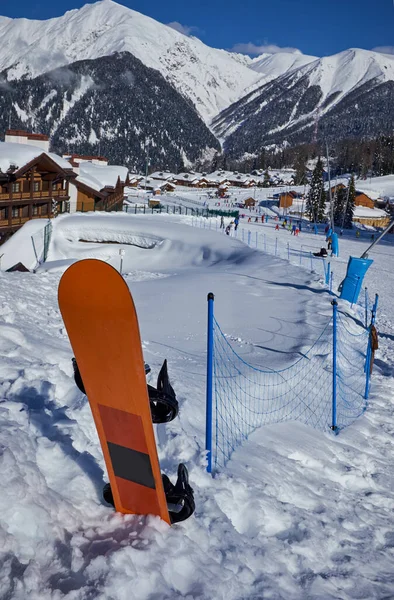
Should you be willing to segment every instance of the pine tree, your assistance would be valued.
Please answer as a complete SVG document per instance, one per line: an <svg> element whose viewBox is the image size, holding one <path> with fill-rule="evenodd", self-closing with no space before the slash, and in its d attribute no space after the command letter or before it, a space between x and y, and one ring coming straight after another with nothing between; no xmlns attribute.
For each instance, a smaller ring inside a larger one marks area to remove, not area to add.
<svg viewBox="0 0 394 600"><path fill-rule="evenodd" d="M305 212L309 219L318 222L322 221L324 217L325 199L323 173L323 164L320 157L319 157L313 172L309 192L306 201L306 208Z"/></svg>
<svg viewBox="0 0 394 600"><path fill-rule="evenodd" d="M266 171L264 173L263 187L270 187L270 176L267 168Z"/></svg>
<svg viewBox="0 0 394 600"><path fill-rule="evenodd" d="M317 212L317 222L321 223L325 221L326 213L326 209L327 193L324 188L324 180L321 188L321 192L318 205Z"/></svg>
<svg viewBox="0 0 394 600"><path fill-rule="evenodd" d="M343 227L347 229L352 228L352 224L355 204L355 198L356 194L354 177L353 174L351 178L350 178L347 190L347 204L345 209L344 222Z"/></svg>
<svg viewBox="0 0 394 600"><path fill-rule="evenodd" d="M346 205L347 193L347 188L343 187L336 186L336 189L334 194L333 203L333 208L334 224L337 226L342 227L344 221L344 217Z"/></svg>

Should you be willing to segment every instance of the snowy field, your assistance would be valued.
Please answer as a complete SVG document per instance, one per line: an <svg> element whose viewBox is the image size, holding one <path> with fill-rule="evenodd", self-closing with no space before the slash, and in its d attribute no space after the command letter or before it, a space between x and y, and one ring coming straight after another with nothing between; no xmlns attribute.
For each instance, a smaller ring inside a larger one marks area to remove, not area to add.
<svg viewBox="0 0 394 600"><path fill-rule="evenodd" d="M380 293L378 323L380 348L377 352L369 409L358 421L335 437L296 423L268 426L256 431L234 454L225 471L213 479L205 472L205 385L207 292L214 291L216 318L242 358L259 367L281 368L291 363L314 342L331 316L331 299L318 274L244 245L240 240L216 232L214 219L211 230L193 226L191 217L164 215L89 214L58 217L55 221L47 261L34 273L0 273L0 469L3 485L0 501L0 600L174 600L261 600L389 599L394 597L394 467L392 462L394 425L394 332L392 324L393 264L394 248L390 241L378 246L371 256L375 261L365 279L371 296ZM122 270L137 305L145 360L152 366L153 383L164 358L168 359L170 377L180 404L180 415L174 422L155 428L162 471L174 480L178 462L186 462L195 493L196 512L188 521L170 528L157 518L118 515L100 499L107 476L87 398L77 390L72 375L71 350L57 304L57 288L62 273L73 261L93 256L120 268L120 249L125 251ZM29 268L36 266L30 235L37 235L38 221L27 224L2 247L2 270L21 260ZM241 227L267 235L267 239L308 253L324 245L324 236L303 232L298 239L284 231L275 232L273 220L265 224L241 223ZM349 254L360 256L370 240L344 236L340 241L340 257L331 261L337 285L344 275ZM340 302L340 309L352 310Z"/></svg>

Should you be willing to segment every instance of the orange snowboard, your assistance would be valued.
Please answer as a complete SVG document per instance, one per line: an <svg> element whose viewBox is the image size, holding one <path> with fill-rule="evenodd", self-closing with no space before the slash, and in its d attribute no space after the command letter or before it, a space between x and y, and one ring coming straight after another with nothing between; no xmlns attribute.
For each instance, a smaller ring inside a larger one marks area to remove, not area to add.
<svg viewBox="0 0 394 600"><path fill-rule="evenodd" d="M88 259L72 264L63 275L59 284L58 297L59 305L86 391L100 440L108 472L116 510L123 513L144 514L155 514L170 523L162 481L151 417L138 322L133 300L127 285L119 273L111 266L99 260Z"/></svg>

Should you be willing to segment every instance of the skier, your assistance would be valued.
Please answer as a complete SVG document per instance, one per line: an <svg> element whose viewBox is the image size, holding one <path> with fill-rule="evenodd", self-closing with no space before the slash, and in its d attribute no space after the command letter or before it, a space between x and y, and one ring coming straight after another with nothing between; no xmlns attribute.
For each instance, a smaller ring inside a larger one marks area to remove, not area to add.
<svg viewBox="0 0 394 600"><path fill-rule="evenodd" d="M228 224L225 230L226 235L230 235L231 230L231 226L229 225Z"/></svg>
<svg viewBox="0 0 394 600"><path fill-rule="evenodd" d="M235 217L234 222L234 227L235 231L237 230L239 223L239 217L237 217L239 216Z"/></svg>
<svg viewBox="0 0 394 600"><path fill-rule="evenodd" d="M275 230L279 231L280 228L278 222L275 227Z"/></svg>
<svg viewBox="0 0 394 600"><path fill-rule="evenodd" d="M220 229L225 228L224 220L224 216L222 214L220 224Z"/></svg>

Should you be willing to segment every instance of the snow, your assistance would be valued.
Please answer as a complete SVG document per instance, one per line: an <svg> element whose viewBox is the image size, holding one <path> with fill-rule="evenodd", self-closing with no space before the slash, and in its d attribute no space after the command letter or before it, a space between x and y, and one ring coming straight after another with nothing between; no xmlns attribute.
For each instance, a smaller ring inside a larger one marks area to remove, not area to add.
<svg viewBox="0 0 394 600"><path fill-rule="evenodd" d="M65 13L62 17L41 21L36 20L0 18L0 34L3 43L0 59L0 71L10 68L7 75L8 79L17 79L24 75L34 76L80 60L92 59L120 52L128 51L141 60L147 66L157 70L197 106L199 112L207 122L220 111L243 95L244 90L259 80L261 75L247 66L250 59L226 51L208 47L197 38L188 37L169 27L111 0L102 0Z"/></svg>
<svg viewBox="0 0 394 600"><path fill-rule="evenodd" d="M7 142L0 142L0 168L3 173L7 172L11 165L14 165L21 168L34 159L43 154L47 155L63 169L68 170L72 168L69 162L61 157L53 153L43 151L40 147L31 145Z"/></svg>
<svg viewBox="0 0 394 600"><path fill-rule="evenodd" d="M364 416L336 437L294 423L269 426L255 432L234 455L226 470L213 480L204 470L206 327L206 293L215 292L215 315L241 357L257 366L270 365L278 368L302 352L317 338L331 313L330 298L319 282L319 277L302 268L248 247L240 241L208 229L190 227L193 219L177 215L86 214L64 215L54 220L48 260L34 273L0 273L0 467L4 483L0 497L0 597L16 600L84 600L88 598L128 600L273 598L277 600L391 598L394 567L392 517L394 506L394 469L392 464L394 357L391 296L394 288L393 244L389 236L373 250L374 263L365 277L370 293L380 293L378 324L380 336L369 406ZM62 271L76 259L97 257L119 268L119 250L124 248L123 273L134 297L140 323L144 355L155 377L164 358L168 358L170 378L180 403L180 416L171 423L155 428L162 471L174 479L178 462L186 462L196 498L196 514L186 522L170 528L155 517L120 516L101 502L101 490L107 476L89 405L73 383L70 346L57 304L57 288ZM33 267L31 235L38 235L46 220L29 222L1 247L3 269L18 259ZM243 218L239 227L265 233L269 241L308 251L325 245L322 229L317 236L303 231L299 238L274 230L274 222L246 225ZM368 236L345 232L340 241L340 258L331 260L336 284L343 276L349 254L359 256L370 242ZM340 309L353 316L350 306L340 302Z"/></svg>
<svg viewBox="0 0 394 600"><path fill-rule="evenodd" d="M367 207L361 206L355 206L354 211L354 213L353 213L355 217L374 218L383 218L388 216L386 212L380 209L375 209L377 208L372 209Z"/></svg>
<svg viewBox="0 0 394 600"><path fill-rule="evenodd" d="M119 177L121 181L126 182L128 171L126 167L113 165L99 165L86 161L79 163L80 173L77 178L77 181L84 183L93 189L99 191L106 187L115 187Z"/></svg>
<svg viewBox="0 0 394 600"><path fill-rule="evenodd" d="M357 191L365 192L368 195L375 200L379 198L383 199L386 197L394 197L394 175L388 175L386 176L376 177L364 180L357 180L356 183Z"/></svg>

